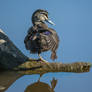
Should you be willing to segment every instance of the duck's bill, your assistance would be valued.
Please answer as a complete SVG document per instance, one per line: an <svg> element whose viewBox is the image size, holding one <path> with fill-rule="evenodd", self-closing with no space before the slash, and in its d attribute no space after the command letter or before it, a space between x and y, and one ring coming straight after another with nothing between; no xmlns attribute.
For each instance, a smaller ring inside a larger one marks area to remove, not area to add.
<svg viewBox="0 0 92 92"><path fill-rule="evenodd" d="M51 21L52 20L47 19L49 20L47 20L45 21L51 24L54 25L56 24Z"/></svg>

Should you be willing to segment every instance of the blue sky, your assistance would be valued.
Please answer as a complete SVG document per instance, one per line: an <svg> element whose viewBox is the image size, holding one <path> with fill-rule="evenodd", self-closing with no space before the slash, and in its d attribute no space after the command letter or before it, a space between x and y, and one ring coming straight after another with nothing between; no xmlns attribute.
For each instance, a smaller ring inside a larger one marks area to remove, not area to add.
<svg viewBox="0 0 92 92"><path fill-rule="evenodd" d="M50 16L52 20L56 25L56 26L49 25L49 27L50 27L54 28L57 32L59 36L60 40L60 44L57 52L58 58L56 61L61 61L65 63L67 62L84 61L88 61L92 62L92 0L0 0L0 28L4 30L4 31L19 49L26 55L30 57L34 57L37 58L37 56L35 55L30 55L29 51L26 50L24 44L24 38L26 35L27 31L30 26L32 26L31 20L31 16L33 12L37 9L46 9L49 13ZM49 52L45 53L42 54L42 55L46 60L51 61L49 58L50 56ZM89 78L89 81L92 81L92 79ZM91 75L92 77L92 74Z"/></svg>

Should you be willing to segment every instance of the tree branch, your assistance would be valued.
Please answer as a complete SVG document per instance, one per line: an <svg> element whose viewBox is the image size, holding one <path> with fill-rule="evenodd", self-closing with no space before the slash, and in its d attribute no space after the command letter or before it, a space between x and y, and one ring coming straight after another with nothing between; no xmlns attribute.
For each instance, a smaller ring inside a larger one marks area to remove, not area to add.
<svg viewBox="0 0 92 92"><path fill-rule="evenodd" d="M22 64L15 68L15 70L21 71L23 74L43 74L49 72L71 72L78 73L89 72L91 67L91 63L85 62L78 62L66 64L58 62L51 63L47 62L49 63L45 63L41 61L37 62L37 61L30 60Z"/></svg>

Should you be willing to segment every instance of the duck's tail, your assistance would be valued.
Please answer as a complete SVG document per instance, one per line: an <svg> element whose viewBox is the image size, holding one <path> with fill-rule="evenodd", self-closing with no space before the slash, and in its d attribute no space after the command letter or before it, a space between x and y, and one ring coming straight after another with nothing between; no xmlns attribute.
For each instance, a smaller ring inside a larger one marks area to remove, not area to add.
<svg viewBox="0 0 92 92"><path fill-rule="evenodd" d="M56 52L52 52L51 57L52 60L58 59L57 58Z"/></svg>

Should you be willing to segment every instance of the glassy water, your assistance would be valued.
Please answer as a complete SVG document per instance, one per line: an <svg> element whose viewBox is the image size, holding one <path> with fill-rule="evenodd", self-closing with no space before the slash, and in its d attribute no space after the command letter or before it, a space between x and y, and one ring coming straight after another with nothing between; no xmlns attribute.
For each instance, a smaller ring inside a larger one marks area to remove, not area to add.
<svg viewBox="0 0 92 92"><path fill-rule="evenodd" d="M23 75L16 73L18 72L9 71L5 71L1 72L0 77L0 92L92 92L92 69L90 72L86 73L48 73L44 74L40 79L40 76L38 74L30 75Z"/></svg>

